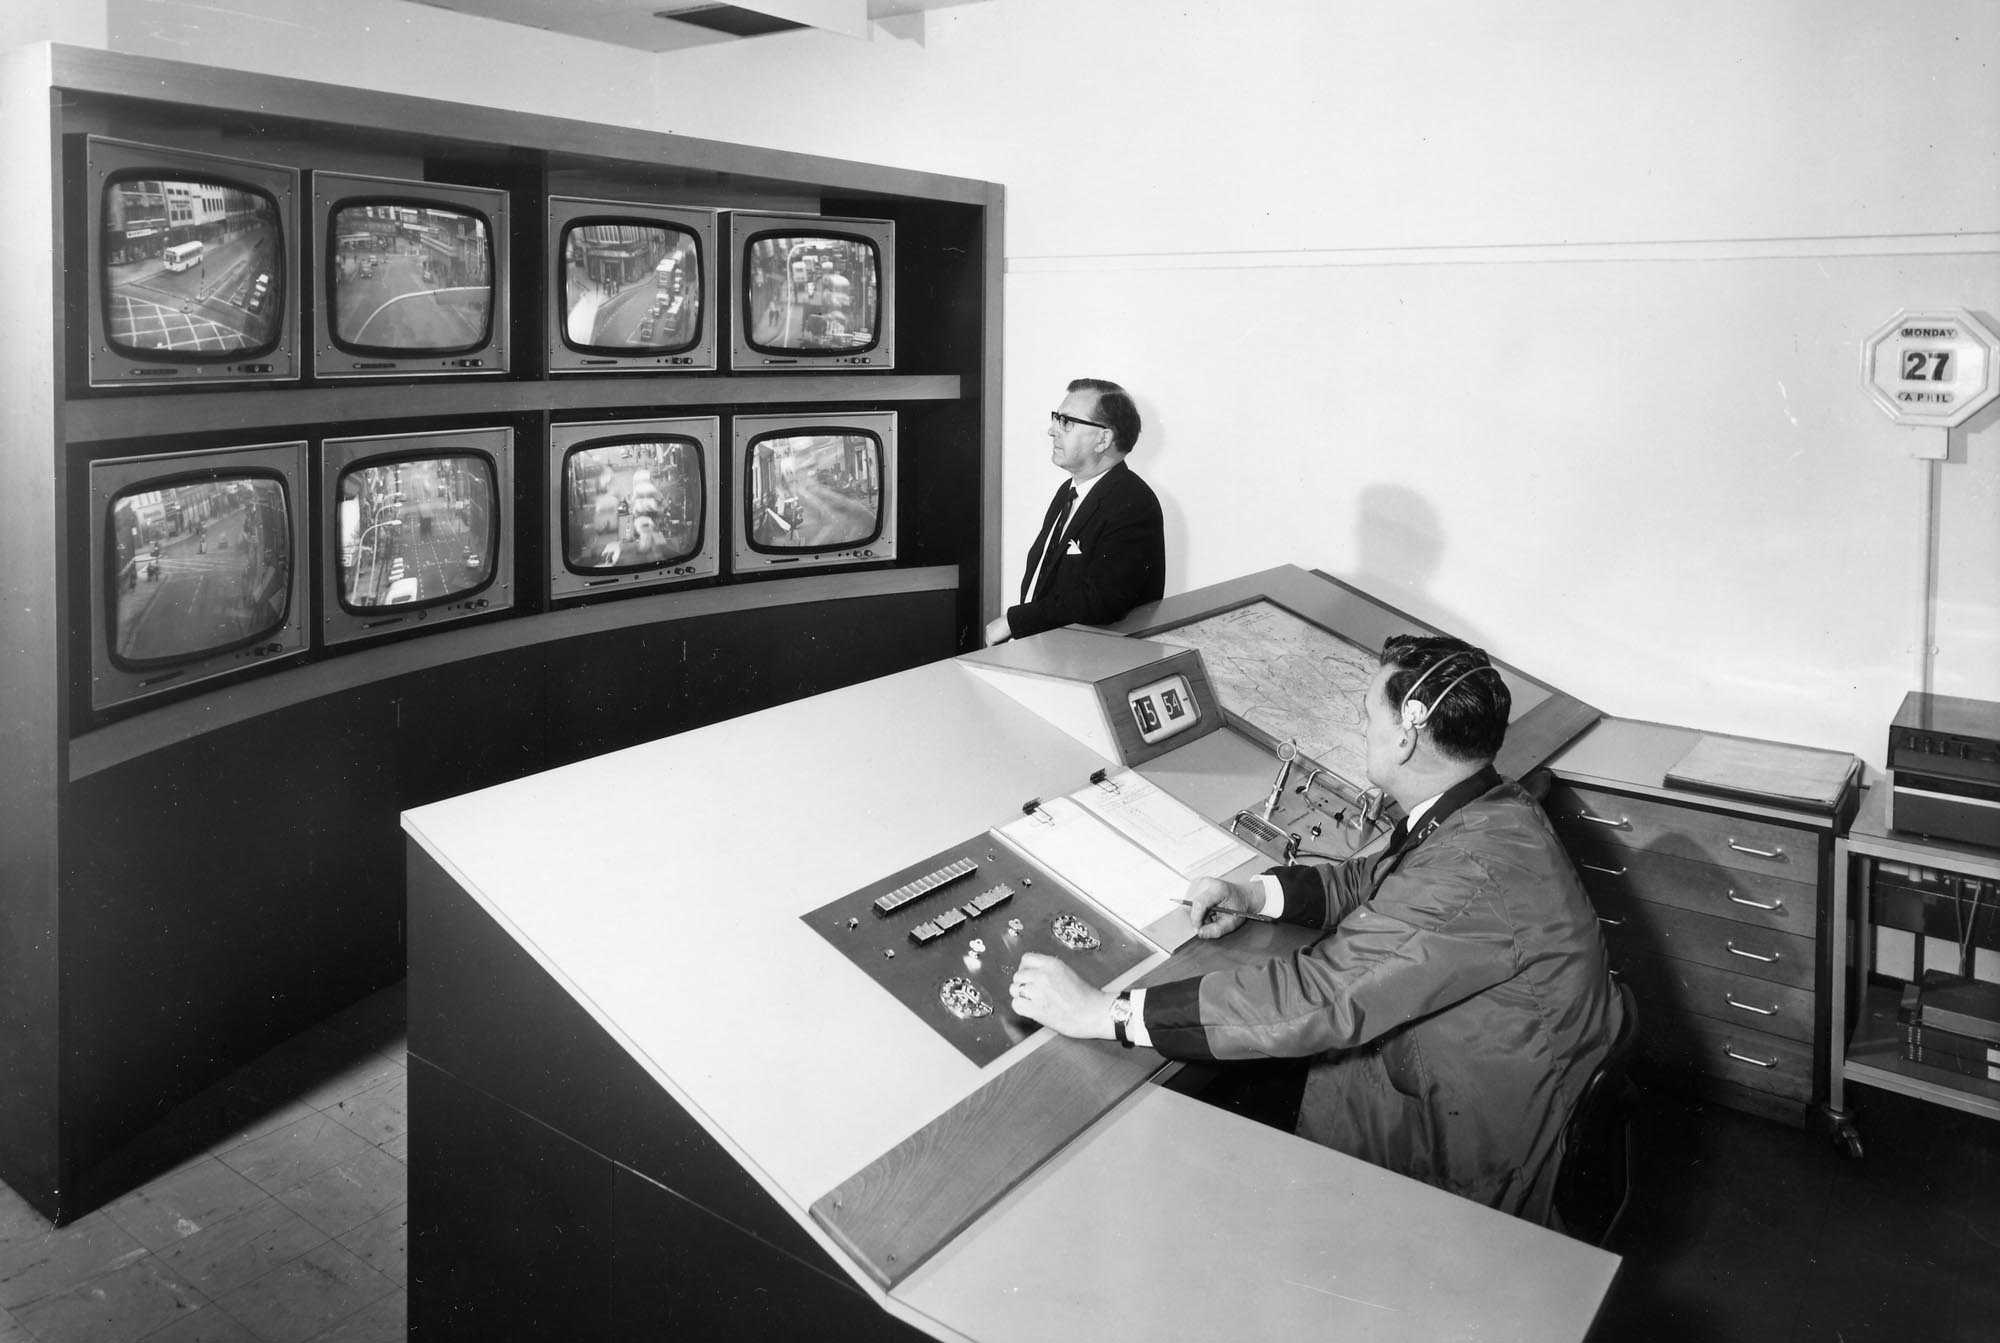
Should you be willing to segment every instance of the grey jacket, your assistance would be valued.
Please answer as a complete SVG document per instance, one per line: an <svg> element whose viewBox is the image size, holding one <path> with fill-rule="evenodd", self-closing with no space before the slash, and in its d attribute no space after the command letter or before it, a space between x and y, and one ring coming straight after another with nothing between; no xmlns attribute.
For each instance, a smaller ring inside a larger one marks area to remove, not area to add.
<svg viewBox="0 0 2000 1343"><path fill-rule="evenodd" d="M1573 868L1539 806L1513 782L1497 782L1442 820L1435 832L1397 855L1277 869L1286 897L1283 920L1332 930L1291 957L1150 989L1144 1019L1156 1049L1177 1058L1312 1057L1296 1131L1309 1139L1511 1213L1544 1221L1555 1177L1561 1129L1582 1087L1615 1038L1623 1008L1610 980L1596 918Z"/></svg>

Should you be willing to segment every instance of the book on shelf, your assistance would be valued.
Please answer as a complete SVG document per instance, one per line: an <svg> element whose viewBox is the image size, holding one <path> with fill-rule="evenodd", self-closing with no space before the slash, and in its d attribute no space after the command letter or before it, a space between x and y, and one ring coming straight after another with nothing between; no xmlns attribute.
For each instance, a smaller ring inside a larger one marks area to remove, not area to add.
<svg viewBox="0 0 2000 1343"><path fill-rule="evenodd" d="M1899 1051L1902 1060L1928 1073L1958 1079L1969 1079L2000 1082L2000 1063L1989 1063L1981 1060L1905 1043Z"/></svg>
<svg viewBox="0 0 2000 1343"><path fill-rule="evenodd" d="M2000 1065L2000 1046L1911 1022L1904 1024L1900 1043L1907 1049L1926 1050L1939 1055L1954 1055L1988 1064Z"/></svg>
<svg viewBox="0 0 2000 1343"><path fill-rule="evenodd" d="M2000 1045L2000 984L1927 970L1918 985L1916 1020L1920 1026L1970 1038L1989 1044Z"/></svg>

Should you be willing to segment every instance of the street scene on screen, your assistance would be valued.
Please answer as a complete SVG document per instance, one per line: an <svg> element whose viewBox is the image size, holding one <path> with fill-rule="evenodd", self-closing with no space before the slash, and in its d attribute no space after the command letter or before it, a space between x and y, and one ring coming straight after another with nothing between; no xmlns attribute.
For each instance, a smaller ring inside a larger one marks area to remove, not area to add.
<svg viewBox="0 0 2000 1343"><path fill-rule="evenodd" d="M125 179L107 186L102 217L102 245L105 336L114 347L130 350L184 350L194 354L220 354L261 348L276 340L282 318L284 245L275 202L266 194L203 179L169 180Z"/></svg>
<svg viewBox="0 0 2000 1343"><path fill-rule="evenodd" d="M279 628L286 618L291 576L290 529L284 489L280 481L245 476L121 494L110 504L113 553L112 584L116 594L114 657L128 663L177 658L254 639Z"/></svg>

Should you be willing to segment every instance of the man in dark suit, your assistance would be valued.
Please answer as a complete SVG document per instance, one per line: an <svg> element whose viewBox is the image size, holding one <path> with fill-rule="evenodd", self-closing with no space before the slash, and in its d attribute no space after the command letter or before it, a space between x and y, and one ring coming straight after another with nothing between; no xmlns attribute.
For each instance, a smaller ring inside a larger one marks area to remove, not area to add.
<svg viewBox="0 0 2000 1343"><path fill-rule="evenodd" d="M1141 430L1140 416L1129 394L1115 383L1089 378L1072 381L1061 407L1050 414L1051 461L1071 477L1051 503L1036 541L1029 551L1018 602L985 627L988 645L1073 623L1100 625L1118 621L1136 606L1162 598L1164 581L1164 535L1161 508L1151 488L1124 463Z"/></svg>

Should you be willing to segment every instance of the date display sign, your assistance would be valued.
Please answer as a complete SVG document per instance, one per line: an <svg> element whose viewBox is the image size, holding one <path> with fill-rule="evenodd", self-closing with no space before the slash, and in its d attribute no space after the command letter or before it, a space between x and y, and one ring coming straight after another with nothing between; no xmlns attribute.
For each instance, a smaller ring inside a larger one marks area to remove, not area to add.
<svg viewBox="0 0 2000 1343"><path fill-rule="evenodd" d="M1872 398L1897 424L1956 428L2000 393L2000 340L1975 317L1961 308L1926 311L1906 310L1876 332L1862 346L1863 377Z"/></svg>

